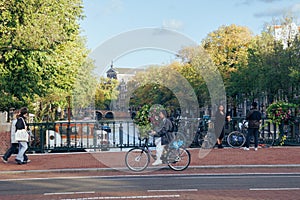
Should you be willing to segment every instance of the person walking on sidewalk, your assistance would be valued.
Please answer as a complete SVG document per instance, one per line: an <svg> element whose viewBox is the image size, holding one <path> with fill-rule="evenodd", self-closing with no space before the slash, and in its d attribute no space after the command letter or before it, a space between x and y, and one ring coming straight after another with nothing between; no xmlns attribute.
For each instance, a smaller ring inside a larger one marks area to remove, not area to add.
<svg viewBox="0 0 300 200"><path fill-rule="evenodd" d="M15 160L17 163L18 164L26 164L31 161L29 160L25 153L28 147L28 143L24 141L19 141L19 151ZM16 126L16 132L17 130L21 130L23 129L27 130L27 128L26 119L28 114L28 110L25 106L24 108L21 108L19 118L17 119Z"/></svg>
<svg viewBox="0 0 300 200"><path fill-rule="evenodd" d="M174 135L173 131L172 133L173 126L171 121L167 117L167 113L164 109L159 112L159 116L161 120L161 124L157 130L151 132L154 137L160 137L155 140L156 148L156 161L151 165L155 165L154 166L162 164L162 162L161 158L164 150L166 146L167 145L175 138Z"/></svg>
<svg viewBox="0 0 300 200"><path fill-rule="evenodd" d="M4 163L8 163L8 160L11 156L13 154L17 151L18 147L19 146L18 141L15 140L16 125L17 119L19 116L20 112L19 110L15 110L13 113L13 119L11 125L11 145L10 147L3 156L2 159L2 160ZM24 158L26 160L28 160L27 156L25 153Z"/></svg>
<svg viewBox="0 0 300 200"><path fill-rule="evenodd" d="M252 104L252 109L248 112L246 116L246 120L248 120L248 130L246 138L246 145L244 149L245 150L249 150L250 142L250 138L252 134L254 137L255 146L254 150L257 151L258 149L258 141L259 129L261 121L261 113L257 108L257 104L258 103L254 102Z"/></svg>

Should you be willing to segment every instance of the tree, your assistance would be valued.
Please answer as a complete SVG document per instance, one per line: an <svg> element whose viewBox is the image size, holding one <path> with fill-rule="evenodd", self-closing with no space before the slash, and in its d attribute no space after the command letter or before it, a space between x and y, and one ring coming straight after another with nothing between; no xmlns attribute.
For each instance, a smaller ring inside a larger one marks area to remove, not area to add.
<svg viewBox="0 0 300 200"><path fill-rule="evenodd" d="M300 58L299 60L300 54L300 35L298 32L298 34L294 41L293 42L292 46L287 50L290 52L289 55L290 63L291 63L289 67L290 71L289 78L290 76L290 82L292 83L293 87L291 88L291 92L294 97L293 101L296 103L300 104L300 90L299 86L300 78Z"/></svg>
<svg viewBox="0 0 300 200"><path fill-rule="evenodd" d="M150 66L146 71L137 73L128 84L128 88L130 96L132 97L129 102L131 107L141 107L145 105L152 105L156 104L163 105L170 110L174 109L179 107L179 105L175 95L168 86L168 83L172 77L166 74L166 70L171 70L166 66ZM174 79L174 86L176 81Z"/></svg>
<svg viewBox="0 0 300 200"><path fill-rule="evenodd" d="M118 84L118 80L114 79L107 78L103 77L100 77L100 80L96 87L95 94L95 108L98 109L112 110L112 102L116 100L117 100L119 92L118 92L117 88L119 83Z"/></svg>
<svg viewBox="0 0 300 200"><path fill-rule="evenodd" d="M280 40L276 40L275 35L274 29L275 25L269 25L262 33L261 35L257 36L253 42L249 51L249 60L248 71L253 73L248 75L251 79L255 81L251 90L252 94L258 97L261 95L265 96L267 99L267 103L269 104L276 100L293 101L294 91L298 84L294 80L293 72L299 65L298 56L296 59L297 54L299 54L297 47L297 39L290 41L286 49ZM283 28L286 24L287 21L282 23Z"/></svg>
<svg viewBox="0 0 300 200"><path fill-rule="evenodd" d="M247 65L247 56L248 46L252 38L251 31L246 27L238 26L233 24L229 26L222 26L217 30L210 33L208 35L202 42L203 48L207 51L215 65L216 65L222 74L225 81L227 81L230 77L231 72L235 72L238 66L243 66Z"/></svg>
<svg viewBox="0 0 300 200"><path fill-rule="evenodd" d="M289 38L287 45L284 45L281 40L275 39L275 34L274 27L282 26L285 31L289 30L285 26L289 27L290 19L285 19L281 25L275 24L271 25L267 25L265 29L261 34L254 37L249 44L248 49L248 64L243 66L239 66L237 71L231 74L230 85L227 91L231 96L236 95L240 101L247 99L251 101L258 98L263 103L268 105L274 101L282 100L283 101L295 102L294 96L297 92L299 83L299 79L296 78L299 71L299 45L298 38Z"/></svg>
<svg viewBox="0 0 300 200"><path fill-rule="evenodd" d="M1 12L0 17L0 81L1 87L0 94L1 98L0 107L1 110L6 110L12 107L28 106L37 100L42 101L46 98L49 103L49 97L53 97L52 101L65 101L64 96L70 94L77 76L78 69L82 66L87 56L87 52L79 35L79 25L78 20L82 18L82 0L76 0L71 1L67 0L56 1L54 0L27 0L21 1L5 0L1 0L0 5ZM57 99L58 97L63 99Z"/></svg>
<svg viewBox="0 0 300 200"><path fill-rule="evenodd" d="M208 53L210 55L213 62L215 64L222 75L227 95L227 103L233 107L235 113L237 103L236 98L237 94L233 88L231 88L231 80L233 73L237 73L240 68L247 66L248 62L248 49L252 36L251 31L246 27L238 26L233 24L229 26L222 26L217 30L210 33L208 35L202 42L202 46Z"/></svg>
<svg viewBox="0 0 300 200"><path fill-rule="evenodd" d="M74 89L72 90L73 102L73 109L77 115L79 113L84 109L87 108L94 108L95 104L95 90L97 86L97 80L96 75L93 75L93 71L95 68L93 61L89 59L87 59L85 63L81 66L78 72L74 85Z"/></svg>
<svg viewBox="0 0 300 200"><path fill-rule="evenodd" d="M162 105L170 110L179 110L184 109L184 114L187 110L190 116L198 116L199 106L211 105L210 100L215 99L214 100L221 96L214 90L208 91L219 83L214 76L216 70L211 66L212 64L203 49L191 47L191 48L182 49L178 55L184 63L174 62L166 66L154 66L150 67L144 72L138 73L129 84L129 94L131 94L131 106L136 107L141 107L146 104L151 105L157 104ZM216 102L211 103L215 104Z"/></svg>

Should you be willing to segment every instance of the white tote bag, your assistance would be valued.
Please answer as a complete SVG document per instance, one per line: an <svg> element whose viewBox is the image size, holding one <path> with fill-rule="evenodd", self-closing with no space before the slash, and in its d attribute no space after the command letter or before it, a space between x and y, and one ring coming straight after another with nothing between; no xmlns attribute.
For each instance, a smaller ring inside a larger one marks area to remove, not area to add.
<svg viewBox="0 0 300 200"><path fill-rule="evenodd" d="M23 118L21 118L24 124L25 128L25 129L17 130L15 134L15 140L19 142L28 142L29 140L29 135L26 129L26 123L25 122Z"/></svg>
<svg viewBox="0 0 300 200"><path fill-rule="evenodd" d="M20 129L22 130L17 130L15 134L15 140L19 142L28 142L28 137L29 139L28 135L29 136L26 130L27 129Z"/></svg>

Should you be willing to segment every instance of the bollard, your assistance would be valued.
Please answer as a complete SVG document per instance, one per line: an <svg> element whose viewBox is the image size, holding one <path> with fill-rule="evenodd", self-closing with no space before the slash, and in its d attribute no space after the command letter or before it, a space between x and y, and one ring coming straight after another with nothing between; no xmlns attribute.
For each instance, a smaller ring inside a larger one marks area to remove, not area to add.
<svg viewBox="0 0 300 200"><path fill-rule="evenodd" d="M123 128L122 123L120 123L119 132L119 144L122 151L123 143Z"/></svg>

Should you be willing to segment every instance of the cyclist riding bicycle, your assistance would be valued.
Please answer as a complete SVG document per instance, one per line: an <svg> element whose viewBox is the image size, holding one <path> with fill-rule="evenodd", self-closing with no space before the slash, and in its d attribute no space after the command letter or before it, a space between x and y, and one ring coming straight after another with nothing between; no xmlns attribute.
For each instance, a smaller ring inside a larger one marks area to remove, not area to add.
<svg viewBox="0 0 300 200"><path fill-rule="evenodd" d="M171 142L175 137L173 131L173 125L171 121L167 117L167 113L164 109L159 112L159 116L161 120L160 124L156 130L151 131L151 135L158 138L155 139L156 149L156 160L152 165L156 166L157 165L163 164L161 157L162 157L163 153L164 150L167 145L171 143Z"/></svg>

